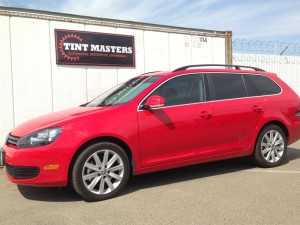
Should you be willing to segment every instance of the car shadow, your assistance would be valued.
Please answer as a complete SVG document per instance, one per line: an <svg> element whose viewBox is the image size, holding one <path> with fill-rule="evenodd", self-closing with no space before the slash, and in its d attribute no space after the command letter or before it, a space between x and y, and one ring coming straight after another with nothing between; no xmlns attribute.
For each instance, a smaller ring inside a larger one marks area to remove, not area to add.
<svg viewBox="0 0 300 225"><path fill-rule="evenodd" d="M291 161L296 160L300 158L300 149L293 148L289 148L288 146L288 151L287 151L285 159L282 164L283 165L284 165L290 162Z"/></svg>
<svg viewBox="0 0 300 225"><path fill-rule="evenodd" d="M59 202L65 202L82 201L82 198L70 187L34 187L28 186L18 185L18 189L22 196L26 198L26 199L38 201Z"/></svg>
<svg viewBox="0 0 300 225"><path fill-rule="evenodd" d="M193 180L225 174L236 172L248 169L255 168L255 165L251 161L249 157L244 157L242 158L232 159L213 162L184 167L152 173L132 177L130 182L125 190L124 194L126 194L137 191L143 189L161 186Z"/></svg>
<svg viewBox="0 0 300 225"><path fill-rule="evenodd" d="M225 174L256 168L255 164L251 161L249 157L241 157L243 158L238 158L219 161L195 165L191 166L168 170L136 176L131 178L127 186L121 195L125 195L144 189L161 186L182 182L189 180L201 179L202 178ZM18 185L18 189L22 195L27 199L38 201L61 202L83 201L79 195L70 187L62 188L53 188L31 187ZM282 166L289 163L289 162L300 158L300 149L289 148Z"/></svg>

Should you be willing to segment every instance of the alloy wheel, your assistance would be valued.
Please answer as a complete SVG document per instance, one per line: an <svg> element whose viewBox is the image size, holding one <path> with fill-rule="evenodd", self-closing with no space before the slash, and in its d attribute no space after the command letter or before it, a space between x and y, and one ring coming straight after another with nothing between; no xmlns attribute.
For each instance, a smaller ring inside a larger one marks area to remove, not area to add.
<svg viewBox="0 0 300 225"><path fill-rule="evenodd" d="M271 162L269 163L274 163L280 160L284 154L285 144L284 140L282 136L279 131L273 130L269 130L263 137L261 141L261 151L262 155L266 161Z"/></svg>
<svg viewBox="0 0 300 225"><path fill-rule="evenodd" d="M94 153L86 160L82 169L82 179L84 184L88 191L98 195L104 195L112 192L119 186L122 181L124 174L124 166L122 158L115 152L110 150L104 149L106 150L99 150Z"/></svg>

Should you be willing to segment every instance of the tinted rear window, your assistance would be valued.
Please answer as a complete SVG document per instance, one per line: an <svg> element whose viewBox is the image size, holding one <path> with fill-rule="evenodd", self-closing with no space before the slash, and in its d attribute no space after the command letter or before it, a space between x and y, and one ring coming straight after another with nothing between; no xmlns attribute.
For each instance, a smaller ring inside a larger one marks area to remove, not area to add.
<svg viewBox="0 0 300 225"><path fill-rule="evenodd" d="M281 92L281 88L272 80L268 77L259 75L249 75L251 76L247 76L255 86L259 92L260 95L265 95L278 94Z"/></svg>

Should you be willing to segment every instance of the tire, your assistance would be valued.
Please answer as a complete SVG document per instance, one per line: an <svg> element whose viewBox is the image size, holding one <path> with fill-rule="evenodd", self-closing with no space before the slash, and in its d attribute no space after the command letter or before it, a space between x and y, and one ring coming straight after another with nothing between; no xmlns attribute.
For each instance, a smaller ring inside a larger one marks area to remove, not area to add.
<svg viewBox="0 0 300 225"><path fill-rule="evenodd" d="M275 125L269 125L262 130L259 135L256 143L254 155L254 160L257 165L261 167L268 168L279 166L283 161L287 151L287 139L286 135L281 128Z"/></svg>
<svg viewBox="0 0 300 225"><path fill-rule="evenodd" d="M100 142L92 145L83 150L74 163L72 174L72 185L76 192L86 201L99 201L111 198L117 196L125 187L129 178L130 172L130 164L127 155L121 147L115 144L108 142Z"/></svg>

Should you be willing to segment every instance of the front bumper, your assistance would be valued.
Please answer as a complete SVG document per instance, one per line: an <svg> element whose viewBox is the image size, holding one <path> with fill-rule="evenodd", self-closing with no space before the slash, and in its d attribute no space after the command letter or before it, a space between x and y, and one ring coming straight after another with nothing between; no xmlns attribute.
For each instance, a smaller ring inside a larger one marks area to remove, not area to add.
<svg viewBox="0 0 300 225"><path fill-rule="evenodd" d="M44 186L48 187L61 186L66 186L68 181L68 168L67 161L58 149L53 145L31 148L21 149L15 146L11 145L3 145L3 163L5 164L4 171L7 178L12 182L18 184L32 186Z"/></svg>

